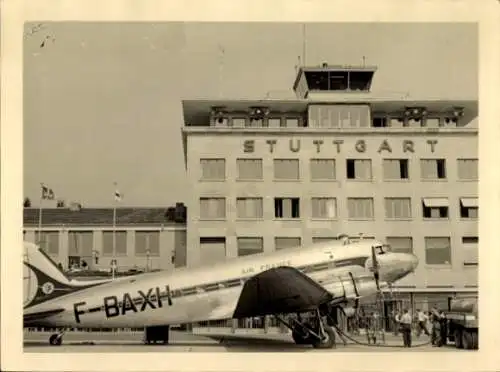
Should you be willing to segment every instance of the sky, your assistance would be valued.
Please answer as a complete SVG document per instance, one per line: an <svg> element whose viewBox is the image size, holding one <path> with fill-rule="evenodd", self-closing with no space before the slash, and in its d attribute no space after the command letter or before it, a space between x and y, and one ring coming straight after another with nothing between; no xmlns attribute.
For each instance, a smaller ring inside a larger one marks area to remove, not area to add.
<svg viewBox="0 0 500 372"><path fill-rule="evenodd" d="M181 134L183 119L181 101L185 99L230 99L295 98L292 88L299 56L303 48L303 25L296 23L93 23L43 23L40 30L35 22L25 25L24 47L24 194L37 207L42 182L54 190L57 198L81 203L85 207L106 207L113 204L114 181L122 193L124 206L168 206L186 199L189 188L185 174ZM372 85L373 95L409 95L418 99L478 99L478 32L475 24L403 23L310 23L305 27L306 65L317 65L325 61L331 64L363 64L378 66Z"/></svg>

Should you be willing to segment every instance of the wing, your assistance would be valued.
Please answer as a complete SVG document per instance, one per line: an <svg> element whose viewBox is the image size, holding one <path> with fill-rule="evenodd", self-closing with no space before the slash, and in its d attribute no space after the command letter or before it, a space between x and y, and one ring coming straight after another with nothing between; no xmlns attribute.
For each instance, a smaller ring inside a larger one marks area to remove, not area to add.
<svg viewBox="0 0 500 372"><path fill-rule="evenodd" d="M331 301L333 297L329 292L316 282L296 269L291 267L278 267L263 272L256 275L247 281L238 300L232 318L242 318L274 314L300 312L315 310L318 306Z"/></svg>

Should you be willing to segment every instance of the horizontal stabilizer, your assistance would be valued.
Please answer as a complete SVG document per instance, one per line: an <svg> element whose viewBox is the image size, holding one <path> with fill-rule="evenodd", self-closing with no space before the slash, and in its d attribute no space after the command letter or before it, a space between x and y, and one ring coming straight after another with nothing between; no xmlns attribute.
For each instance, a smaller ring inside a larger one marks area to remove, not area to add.
<svg viewBox="0 0 500 372"><path fill-rule="evenodd" d="M55 309L37 312L33 313L25 314L23 318L24 324L30 323L34 321L38 321L38 320L52 316L60 313L64 311L64 309L62 308L57 308L59 309Z"/></svg>
<svg viewBox="0 0 500 372"><path fill-rule="evenodd" d="M329 292L316 282L296 269L291 267L278 267L263 272L256 275L247 281L244 286L232 318L241 318L259 316L274 314L281 314L314 310L320 305L328 302L332 300L332 296Z"/></svg>

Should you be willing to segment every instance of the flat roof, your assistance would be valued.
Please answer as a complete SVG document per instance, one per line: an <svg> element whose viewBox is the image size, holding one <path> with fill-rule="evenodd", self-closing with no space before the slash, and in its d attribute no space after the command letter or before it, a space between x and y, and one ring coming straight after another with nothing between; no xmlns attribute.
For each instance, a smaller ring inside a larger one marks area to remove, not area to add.
<svg viewBox="0 0 500 372"><path fill-rule="evenodd" d="M113 208L83 208L78 211L73 211L67 208L44 208L42 211L42 227L53 226L113 226ZM178 223L167 219L166 214L167 208L125 208L116 208L116 226L156 226L185 227L186 223ZM25 227L37 227L39 222L39 208L24 208L23 221Z"/></svg>
<svg viewBox="0 0 500 372"><path fill-rule="evenodd" d="M284 113L288 112L301 113L305 114L309 105L328 104L367 104L371 106L373 111L388 112L395 112L402 111L407 107L426 107L427 110L434 112L445 112L450 110L454 107L464 107L464 113L463 119L467 122L473 120L478 114L478 100L456 100L430 99L426 100L404 99L392 100L373 97L367 97L361 101L347 98L333 102L329 101L295 100L271 99L253 100L249 99L233 100L216 100L204 99L182 100L184 122L186 126L209 122L210 114L213 107L223 107L230 111L246 111L251 107L266 107L275 112L280 112Z"/></svg>
<svg viewBox="0 0 500 372"><path fill-rule="evenodd" d="M313 66L306 66L300 67L298 71L295 79L293 85L293 89L297 89L296 88L301 77L305 72L331 72L340 71L344 72L348 71L355 72L361 72L366 71L375 73L379 67L375 66L369 66L359 65L361 66L353 65L329 65L327 64L324 68L323 65Z"/></svg>

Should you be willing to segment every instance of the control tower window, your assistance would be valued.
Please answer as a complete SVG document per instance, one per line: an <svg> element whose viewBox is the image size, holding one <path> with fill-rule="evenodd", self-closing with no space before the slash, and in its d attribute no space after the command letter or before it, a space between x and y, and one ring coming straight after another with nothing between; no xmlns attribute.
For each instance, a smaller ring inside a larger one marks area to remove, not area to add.
<svg viewBox="0 0 500 372"><path fill-rule="evenodd" d="M339 71L340 72L330 72L329 75L329 90L347 90L348 88L348 73Z"/></svg>
<svg viewBox="0 0 500 372"><path fill-rule="evenodd" d="M328 72L322 71L309 71L311 72L306 72L305 75L309 89L312 90L324 90L322 91L328 90Z"/></svg>
<svg viewBox="0 0 500 372"><path fill-rule="evenodd" d="M351 71L349 75L350 75L349 88L352 90L358 90L365 91L369 90L370 85L373 77L373 71Z"/></svg>

